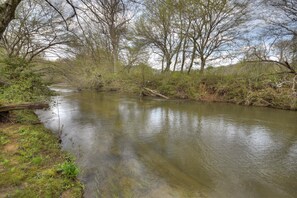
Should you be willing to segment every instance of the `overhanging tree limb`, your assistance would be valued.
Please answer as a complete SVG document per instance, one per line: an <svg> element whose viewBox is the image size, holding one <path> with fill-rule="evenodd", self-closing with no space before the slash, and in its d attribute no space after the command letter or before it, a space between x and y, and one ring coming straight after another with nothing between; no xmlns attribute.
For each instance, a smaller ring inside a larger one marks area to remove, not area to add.
<svg viewBox="0 0 297 198"><path fill-rule="evenodd" d="M21 0L6 0L5 2L0 5L0 40L6 28L10 22L11 21L13 20L15 15L15 11L18 5L20 4Z"/></svg>
<svg viewBox="0 0 297 198"><path fill-rule="evenodd" d="M8 25L14 18L16 9L18 6L22 1L23 0L7 0L0 4L0 41L2 38L2 36ZM68 30L68 25L67 20L77 15L76 11L76 7L71 0L66 0L66 3L72 7L73 13L70 17L66 18L64 16L59 10L59 9L54 6L49 0L45 0L48 4L51 7L59 14L65 23Z"/></svg>

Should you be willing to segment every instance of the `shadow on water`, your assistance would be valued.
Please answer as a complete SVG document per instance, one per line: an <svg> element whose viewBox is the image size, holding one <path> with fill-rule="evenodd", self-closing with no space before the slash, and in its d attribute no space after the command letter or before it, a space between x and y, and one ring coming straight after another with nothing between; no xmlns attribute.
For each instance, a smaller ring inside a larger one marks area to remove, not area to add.
<svg viewBox="0 0 297 198"><path fill-rule="evenodd" d="M167 101L148 99L141 100L134 98L105 93L85 92L77 93L64 91L62 95L55 97L52 101L59 101L59 105L52 105L51 109L37 112L39 116L46 126L54 131L58 129L57 111L59 113L60 121L63 125L63 148L75 154L82 171L80 178L86 184L85 197L294 197L297 193L297 112L277 110L265 108L245 107L228 104L213 104L184 101Z"/></svg>

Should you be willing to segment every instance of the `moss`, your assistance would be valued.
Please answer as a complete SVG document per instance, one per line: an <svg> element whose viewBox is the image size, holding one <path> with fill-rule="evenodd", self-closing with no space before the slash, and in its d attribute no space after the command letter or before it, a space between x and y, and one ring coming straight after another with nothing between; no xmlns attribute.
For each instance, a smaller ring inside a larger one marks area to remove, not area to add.
<svg viewBox="0 0 297 198"><path fill-rule="evenodd" d="M30 124L32 120L36 122L36 117L34 117L30 111L21 111L16 117L20 124L3 124L0 128L0 138L1 142L0 147L1 150L0 155L0 188L1 196L6 197L60 197L63 193L67 192L68 197L82 197L82 185L76 178L77 174L73 175L72 173L72 178L60 171L61 164L71 164L71 170L75 169L77 173L78 169L75 164L73 158L68 154L61 151L57 138L49 131L41 125L34 125ZM15 149L7 149L8 147Z"/></svg>

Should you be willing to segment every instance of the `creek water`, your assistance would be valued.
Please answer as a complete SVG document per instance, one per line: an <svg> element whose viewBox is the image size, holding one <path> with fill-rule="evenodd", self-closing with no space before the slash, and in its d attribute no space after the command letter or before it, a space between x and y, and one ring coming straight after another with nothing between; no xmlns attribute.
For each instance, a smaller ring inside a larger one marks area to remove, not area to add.
<svg viewBox="0 0 297 198"><path fill-rule="evenodd" d="M38 109L37 114L46 127L55 132L62 128L62 148L74 154L81 171L79 178L85 185L85 197L154 197L158 198L175 197L201 197L224 198L293 197L297 197L297 112L255 107L246 107L229 104L203 103L187 101L167 101L155 99L142 99L115 94L86 91L82 92L74 92L69 89L55 88L61 95L53 97L50 109L43 111Z"/></svg>

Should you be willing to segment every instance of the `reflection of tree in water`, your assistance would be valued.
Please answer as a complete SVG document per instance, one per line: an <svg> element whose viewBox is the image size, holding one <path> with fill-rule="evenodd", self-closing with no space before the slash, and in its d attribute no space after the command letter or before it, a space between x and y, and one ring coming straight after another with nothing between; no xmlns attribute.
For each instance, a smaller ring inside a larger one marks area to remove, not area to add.
<svg viewBox="0 0 297 198"><path fill-rule="evenodd" d="M242 193L255 190L255 187L264 190L278 189L284 186L285 191L293 193L296 171L296 153L296 112L285 112L273 109L244 107L225 104L211 104L169 101L132 99L105 94L87 92L72 95L65 100L64 108L73 110L68 114L63 114L61 119L67 122L65 129L76 144L81 146L82 154L78 160L83 167L82 177L86 183L86 195L94 196L94 188L101 197L113 195L120 197L124 197L136 195L151 195L157 192L166 194L171 191L187 192L189 196L196 189L207 189L213 191L229 193L235 190ZM271 181L276 188L267 185L267 180ZM288 171L285 163L289 163L292 171Z"/></svg>

